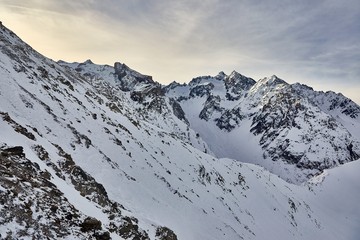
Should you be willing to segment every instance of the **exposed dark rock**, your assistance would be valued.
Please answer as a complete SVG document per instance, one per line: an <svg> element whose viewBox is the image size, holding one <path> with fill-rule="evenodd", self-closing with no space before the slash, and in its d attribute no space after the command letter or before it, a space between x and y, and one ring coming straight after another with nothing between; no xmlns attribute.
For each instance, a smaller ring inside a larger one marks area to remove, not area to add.
<svg viewBox="0 0 360 240"><path fill-rule="evenodd" d="M95 232L97 230L101 230L102 228L102 226L101 221L100 221L95 218L91 217L87 217L80 225L82 233L83 232L87 232L91 231Z"/></svg>
<svg viewBox="0 0 360 240"><path fill-rule="evenodd" d="M49 78L49 73L48 72L44 67L40 66L36 69L40 72L40 76L43 78Z"/></svg>
<svg viewBox="0 0 360 240"><path fill-rule="evenodd" d="M180 104L175 100L172 98L170 98L169 101L169 103L172 107L173 112L175 116L179 119L183 121L187 124L189 125L189 123L187 119L186 118L185 113L182 108Z"/></svg>
<svg viewBox="0 0 360 240"><path fill-rule="evenodd" d="M216 123L216 127L217 125L220 129L224 129L229 132L239 125L240 125L241 122L245 117L240 108L233 108L235 109L227 110L223 111L223 112L220 118L215 119Z"/></svg>
<svg viewBox="0 0 360 240"><path fill-rule="evenodd" d="M6 232L2 232L1 239L22 239L27 236L31 232L32 239L62 239L71 234L79 232L78 229L71 227L80 223L79 219L82 214L75 209L66 199L61 191L45 177L45 172L41 171L38 165L26 159L20 155L7 155L9 156L0 155L0 186L6 191L0 191L0 202L3 207L0 208L0 225L4 226L17 224L26 228L17 228ZM72 215L71 219L65 218L68 214ZM16 151L20 152L20 147Z"/></svg>
<svg viewBox="0 0 360 240"><path fill-rule="evenodd" d="M127 66L118 62L117 61L114 65L115 73L116 76L119 81L119 85L122 91L131 91L138 83L155 85L157 84L153 81L151 76L143 75L131 69Z"/></svg>
<svg viewBox="0 0 360 240"><path fill-rule="evenodd" d="M209 96L211 92L212 89L213 91L214 85L211 83L207 83L209 84L199 85L198 85L194 87L190 90L189 96L192 97L203 97L205 95Z"/></svg>
<svg viewBox="0 0 360 240"><path fill-rule="evenodd" d="M153 110L159 113L160 114L161 114L165 111L163 110L166 109L166 105L165 100L163 97L157 97L155 98L151 101L147 107L148 110Z"/></svg>
<svg viewBox="0 0 360 240"><path fill-rule="evenodd" d="M144 96L142 92L138 92L134 91L130 93L130 97L133 101L141 103L144 101Z"/></svg>
<svg viewBox="0 0 360 240"><path fill-rule="evenodd" d="M323 163L316 161L318 162L313 161L315 162L306 161L308 162L301 161L303 162L299 162L295 165L299 168L304 169L316 170L320 170L320 171L326 168Z"/></svg>
<svg viewBox="0 0 360 240"><path fill-rule="evenodd" d="M225 77L224 81L225 83L225 88L229 91L235 94L239 95L246 91L248 91L252 86L256 84L256 82L254 79L246 77L235 71L233 71L229 76Z"/></svg>
<svg viewBox="0 0 360 240"><path fill-rule="evenodd" d="M25 157L25 155L23 151L23 147L21 146L17 146L15 147L11 147L3 149L1 149L1 155L6 156L14 156Z"/></svg>
<svg viewBox="0 0 360 240"><path fill-rule="evenodd" d="M174 81L172 82L168 85L164 87L165 91L168 92L169 92L169 90L173 89L180 86L186 86L187 84L185 83L181 84Z"/></svg>
<svg viewBox="0 0 360 240"><path fill-rule="evenodd" d="M87 173L81 168L75 164L70 154L65 152L59 145L53 145L58 148L59 152L58 154L63 158L59 163L60 169L70 177L72 183L75 187L75 189L79 191L82 196L89 197L93 201L104 207L110 205L110 201L106 191L102 184L98 183L92 176Z"/></svg>
<svg viewBox="0 0 360 240"><path fill-rule="evenodd" d="M105 106L109 107L110 110L117 113L121 113L121 105L120 107L117 103L111 102L109 102L105 104L107 105Z"/></svg>
<svg viewBox="0 0 360 240"><path fill-rule="evenodd" d="M148 99L152 99L160 97L163 97L165 93L165 90L159 85L155 84L151 85L150 84L145 87L142 88L141 91L138 90L130 92L130 98L134 101L141 103L143 103L148 97Z"/></svg>
<svg viewBox="0 0 360 240"><path fill-rule="evenodd" d="M71 91L74 91L74 88L70 81L65 79L64 77L60 76L58 76L57 79L59 81L63 84L67 86L68 86Z"/></svg>
<svg viewBox="0 0 360 240"><path fill-rule="evenodd" d="M336 94L332 92L327 92L330 94L335 95L333 99L331 101L331 105L329 106L329 110L340 109L342 113L351 117L351 118L355 118L359 116L360 114L360 107L351 100L347 98L341 94Z"/></svg>
<svg viewBox="0 0 360 240"><path fill-rule="evenodd" d="M351 142L347 147L347 148L349 152L351 162L352 161L356 160L360 158L359 154L356 153L353 149L353 145Z"/></svg>
<svg viewBox="0 0 360 240"><path fill-rule="evenodd" d="M124 223L122 225L117 231L120 235L122 237L126 239L130 239L145 240L149 239L148 234L145 232L140 232L137 224L137 220L133 218L128 217L124 217L123 219Z"/></svg>
<svg viewBox="0 0 360 240"><path fill-rule="evenodd" d="M235 96L231 94L228 92L227 92L225 96L227 100L232 101L236 101L240 99L241 97L241 95L235 95Z"/></svg>
<svg viewBox="0 0 360 240"><path fill-rule="evenodd" d="M110 233L106 231L107 232L99 233L95 233L94 236L96 240L110 240L111 238Z"/></svg>
<svg viewBox="0 0 360 240"><path fill-rule="evenodd" d="M204 107L201 111L199 115L199 118L207 121L211 118L210 117L214 112L215 111L221 112L222 110L222 108L220 106L220 101L221 101L219 96L216 96L210 95L207 99L204 105Z"/></svg>
<svg viewBox="0 0 360 240"><path fill-rule="evenodd" d="M7 122L12 126L15 131L23 135L32 140L36 140L34 134L28 131L27 128L24 127L13 120L8 113L2 112L0 112L0 116L2 116L3 120Z"/></svg>
<svg viewBox="0 0 360 240"><path fill-rule="evenodd" d="M158 237L159 240L177 240L177 237L175 233L170 229L166 227L158 227L156 230L156 235L154 236Z"/></svg>

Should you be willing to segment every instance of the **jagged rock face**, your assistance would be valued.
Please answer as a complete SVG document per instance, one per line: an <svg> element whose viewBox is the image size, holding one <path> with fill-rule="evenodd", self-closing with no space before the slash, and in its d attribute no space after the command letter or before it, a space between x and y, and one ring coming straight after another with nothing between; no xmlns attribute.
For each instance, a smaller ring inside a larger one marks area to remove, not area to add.
<svg viewBox="0 0 360 240"><path fill-rule="evenodd" d="M147 86L142 86L141 88L131 91L130 95L131 99L137 102L141 103L145 103L151 99L150 101L155 98L163 98L164 94L164 91L162 87L157 85L145 85Z"/></svg>
<svg viewBox="0 0 360 240"><path fill-rule="evenodd" d="M241 124L241 121L246 117L242 111L240 107L236 108L234 108L230 110L224 110L221 115L220 117L215 119L216 124L217 128L218 126L222 131L223 129L229 132Z"/></svg>
<svg viewBox="0 0 360 240"><path fill-rule="evenodd" d="M177 101L172 98L170 98L169 101L169 103L172 107L174 115L179 119L183 121L188 124L189 124L188 120L187 120L184 112L182 108L181 107L181 106Z"/></svg>
<svg viewBox="0 0 360 240"><path fill-rule="evenodd" d="M241 96L244 92L248 91L256 82L252 79L244 76L234 71L230 74L230 75L225 77L224 81L225 83L225 87L228 92Z"/></svg>
<svg viewBox="0 0 360 240"><path fill-rule="evenodd" d="M189 96L192 97L198 97L209 96L211 91L212 90L214 89L214 85L211 83L207 83L209 84L202 85L198 85L192 88L191 89Z"/></svg>
<svg viewBox="0 0 360 240"><path fill-rule="evenodd" d="M242 137L244 132L251 132L261 148L263 161L253 161L269 169L290 182L300 183L325 169L356 159L360 152L360 132L354 133L353 128L360 125L360 119L358 115L360 107L349 99L339 94L318 92L306 86L298 84L291 85L276 76L262 79L257 82L234 72L227 76L223 73L213 77L207 76L193 79L188 86L174 85L167 89L167 95L179 101L191 126L203 136L210 146L225 146L229 149L236 149L244 141L249 141L248 134ZM220 151L213 151L220 157L231 157L243 161L242 154L253 150L244 148L231 155ZM239 131L236 141L226 141L224 136L218 143L215 139L225 131L232 135ZM351 127L347 128L341 116L350 117ZM208 128L218 128L218 133L212 129L212 135L209 134L203 124ZM291 166L295 167L296 174L292 174L288 169ZM250 128L243 129L247 122L251 122ZM188 114L194 116L195 111L199 112L198 117L189 117ZM347 150L351 144L353 151ZM276 162L284 162L277 167ZM196 103L201 101L201 105Z"/></svg>
<svg viewBox="0 0 360 240"><path fill-rule="evenodd" d="M155 82L153 81L151 76L143 75L133 70L132 70L127 66L118 62L114 63L115 76L118 80L120 87L123 91L129 91L134 89L136 85L146 84L155 85Z"/></svg>
<svg viewBox="0 0 360 240"><path fill-rule="evenodd" d="M223 110L220 106L220 98L221 97L217 96L210 95L206 100L204 107L201 111L199 115L199 117L200 119L209 120L210 118L214 113L215 112L220 112Z"/></svg>
<svg viewBox="0 0 360 240"><path fill-rule="evenodd" d="M352 118L353 119L358 119L360 114L360 106L355 103L350 99L346 97L340 93L336 93L331 91L325 92L317 92L308 86L297 83L292 85L292 89L298 93L304 95L308 96L309 100L324 111L332 115L339 114L343 114Z"/></svg>
<svg viewBox="0 0 360 240"><path fill-rule="evenodd" d="M348 149L354 140L349 132L342 126L331 116L322 112L319 108L308 103L306 99L291 93L286 89L286 90L270 98L268 103L264 105L261 111L253 117L251 132L256 135L261 135L260 143L264 151L264 156L274 161L282 160L289 164L295 164L298 168L302 168L314 170L321 170L333 167L355 159ZM296 137L292 133L297 132ZM359 147L359 142L355 144Z"/></svg>

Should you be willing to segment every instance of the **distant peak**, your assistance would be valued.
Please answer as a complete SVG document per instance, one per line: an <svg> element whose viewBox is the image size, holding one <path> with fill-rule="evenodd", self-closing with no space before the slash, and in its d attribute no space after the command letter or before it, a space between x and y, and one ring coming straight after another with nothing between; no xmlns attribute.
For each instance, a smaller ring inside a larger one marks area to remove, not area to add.
<svg viewBox="0 0 360 240"><path fill-rule="evenodd" d="M244 76L238 72L234 70L233 70L229 76L231 79L233 77L238 78Z"/></svg>
<svg viewBox="0 0 360 240"><path fill-rule="evenodd" d="M274 75L269 76L271 77L265 77L264 79L268 80L266 81L272 81L270 82L274 81L281 80L278 76Z"/></svg>
<svg viewBox="0 0 360 240"><path fill-rule="evenodd" d="M226 76L226 74L222 71L221 71L214 77L217 79L221 80L225 78Z"/></svg>
<svg viewBox="0 0 360 240"><path fill-rule="evenodd" d="M233 91L238 91L249 90L256 82L256 81L241 74L234 70L234 71L230 72L232 73L224 79L226 87L227 88L234 87L237 89Z"/></svg>
<svg viewBox="0 0 360 240"><path fill-rule="evenodd" d="M125 69L129 69L129 67L123 63L117 62L115 62L114 65L115 71L118 72L119 72Z"/></svg>
<svg viewBox="0 0 360 240"><path fill-rule="evenodd" d="M172 81L171 83L166 86L165 85L165 89L173 89L179 86L181 86L181 84L175 81Z"/></svg>
<svg viewBox="0 0 360 240"><path fill-rule="evenodd" d="M83 63L86 64L95 64L89 59L88 59Z"/></svg>
<svg viewBox="0 0 360 240"><path fill-rule="evenodd" d="M158 87L161 84L159 84L153 80L151 76L147 75L144 75L132 69L123 63L117 62L115 62L114 65L115 75L118 81L120 88L124 91L129 91L134 90L136 86L140 88L136 88L139 89L142 87L147 84Z"/></svg>
<svg viewBox="0 0 360 240"><path fill-rule="evenodd" d="M272 77L266 77L264 78L259 80L259 83L264 84L270 85L274 85L283 84L287 85L289 84L285 81L281 79L275 75L270 76Z"/></svg>
<svg viewBox="0 0 360 240"><path fill-rule="evenodd" d="M172 81L169 85L168 83L168 87L172 88L173 87L179 86L180 84L175 81Z"/></svg>

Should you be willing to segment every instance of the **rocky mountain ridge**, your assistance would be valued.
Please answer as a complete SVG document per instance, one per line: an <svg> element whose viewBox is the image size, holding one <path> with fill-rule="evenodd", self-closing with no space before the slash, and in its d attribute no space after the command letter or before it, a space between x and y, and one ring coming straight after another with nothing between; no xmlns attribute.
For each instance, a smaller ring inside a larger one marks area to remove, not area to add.
<svg viewBox="0 0 360 240"><path fill-rule="evenodd" d="M359 146L360 133L354 128L360 124L359 112L360 107L355 103L341 94L337 94L333 92L316 92L312 88L299 84L289 84L275 76L255 81L234 72L228 76L222 73L214 77L207 76L193 79L188 85L171 85L167 90L167 96L177 99L184 110L185 114L193 129L199 133L218 157L228 157L261 165L290 182L297 183L305 181L325 169L333 167L359 158ZM253 156L249 159L243 159L244 152L252 151L248 146L242 147L243 143L250 139L252 141L256 141L261 148L262 156ZM234 139L230 140L225 138L236 135ZM218 152L214 146L221 149Z"/></svg>
<svg viewBox="0 0 360 240"><path fill-rule="evenodd" d="M262 79L257 82L234 71L230 75L220 72L216 77L206 76L194 78L187 84L172 83L167 86L163 86L153 81L151 77L139 73L125 66L126 71L120 74L118 69L125 64L115 63L114 68L107 66L97 66L91 62L69 64L85 77L94 76L117 86L123 91L130 92L130 97L134 102L139 103L138 111L146 112L151 109L159 113L168 112L167 117L174 116L196 131L201 138L205 140L206 145L212 145L211 149L202 148L207 152L213 152L218 157L229 157L263 166L288 181L295 183L300 183L319 173L324 169L330 168L346 162L358 159L360 150L360 133L356 128L360 123L359 117L360 107L355 103L341 94L337 94L333 92L317 92L307 86L299 84L289 84L276 76ZM241 148L237 151L216 152L214 146L225 145L232 149L239 149L237 144L248 140L242 138L241 134L235 134L239 137L235 141L223 140L216 141L217 137L225 132L238 131L246 121L252 122L249 128L240 131L250 131L253 135L251 140L256 141L261 148L262 156L252 156L255 160L244 160L240 157L253 149ZM219 129L207 137L209 128ZM82 72L78 69L87 64L87 69ZM208 124L208 128L203 129L202 123ZM100 69L107 67L107 72ZM320 142L329 143L323 146ZM64 62L63 65L70 66ZM291 136L295 132L296 136Z"/></svg>

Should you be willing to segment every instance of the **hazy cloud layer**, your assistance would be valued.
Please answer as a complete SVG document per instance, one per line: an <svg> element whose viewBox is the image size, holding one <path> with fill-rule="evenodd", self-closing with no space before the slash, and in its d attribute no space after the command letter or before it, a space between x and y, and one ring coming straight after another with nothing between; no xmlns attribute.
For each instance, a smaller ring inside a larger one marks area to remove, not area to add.
<svg viewBox="0 0 360 240"><path fill-rule="evenodd" d="M228 73L234 69L246 75L257 78L275 74L291 83L298 81L313 86L317 89L341 91L360 103L360 0L320 0L316 1L304 0L244 1L232 0L223 1L217 0L192 1L150 0L106 0L102 1L88 0L31 0L27 1L17 0L0 0L0 12L3 22L41 52L55 59L63 59L69 61L82 61L90 57L94 62L111 64L115 61L121 61L142 72L153 75L156 80L165 83L175 80L186 82L198 75L213 75L222 70Z"/></svg>

